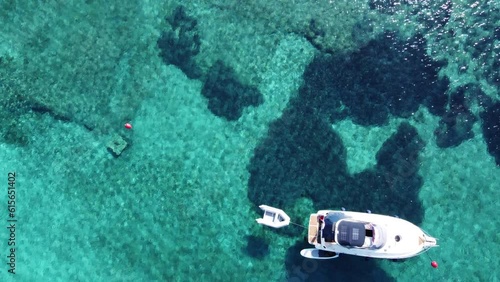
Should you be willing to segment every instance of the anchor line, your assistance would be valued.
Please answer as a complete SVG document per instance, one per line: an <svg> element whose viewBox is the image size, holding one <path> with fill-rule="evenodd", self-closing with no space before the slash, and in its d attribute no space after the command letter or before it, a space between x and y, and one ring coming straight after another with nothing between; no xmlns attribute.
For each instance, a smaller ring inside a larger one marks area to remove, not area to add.
<svg viewBox="0 0 500 282"><path fill-rule="evenodd" d="M290 222L291 224L301 227L305 229L308 229L304 226L293 222Z"/></svg>

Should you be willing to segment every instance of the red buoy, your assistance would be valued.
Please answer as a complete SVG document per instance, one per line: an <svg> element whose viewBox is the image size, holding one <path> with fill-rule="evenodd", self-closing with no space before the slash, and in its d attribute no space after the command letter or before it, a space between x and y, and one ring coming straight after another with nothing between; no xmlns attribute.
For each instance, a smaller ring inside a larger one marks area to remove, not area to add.
<svg viewBox="0 0 500 282"><path fill-rule="evenodd" d="M432 261L431 264L432 267L434 268L438 268L438 263L436 261Z"/></svg>
<svg viewBox="0 0 500 282"><path fill-rule="evenodd" d="M126 129L131 129L132 127L133 126L129 123L125 123L125 125L124 125Z"/></svg>

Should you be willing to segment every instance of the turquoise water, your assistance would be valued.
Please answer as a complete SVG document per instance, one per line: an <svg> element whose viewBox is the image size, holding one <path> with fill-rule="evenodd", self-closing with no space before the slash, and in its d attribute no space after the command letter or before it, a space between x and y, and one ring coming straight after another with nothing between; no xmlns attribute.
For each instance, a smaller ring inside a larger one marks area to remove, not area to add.
<svg viewBox="0 0 500 282"><path fill-rule="evenodd" d="M500 70L500 1L244 1L169 1L145 1L141 2L76 1L0 1L0 173L3 184L0 219L5 227L15 224L15 229L2 228L0 281L499 281L500 240L498 210L500 175ZM307 225L309 214L319 209L341 208L400 216L422 227L439 240L440 247L401 263L344 256L326 263L307 260L299 256L307 231L294 225L278 231L257 225L259 203L283 208L297 224ZM432 259L439 263L437 270L429 266Z"/></svg>

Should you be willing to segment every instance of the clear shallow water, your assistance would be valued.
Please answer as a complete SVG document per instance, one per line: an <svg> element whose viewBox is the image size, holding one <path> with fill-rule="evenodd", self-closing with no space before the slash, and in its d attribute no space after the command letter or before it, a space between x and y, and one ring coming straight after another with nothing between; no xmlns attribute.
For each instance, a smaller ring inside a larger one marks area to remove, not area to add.
<svg viewBox="0 0 500 282"><path fill-rule="evenodd" d="M98 1L72 1L64 5L0 3L0 89L2 93L0 167L8 188L8 172L16 172L16 275L11 275L7 264L1 272L2 281L326 281L496 281L499 251L496 224L498 171L500 107L498 103L499 4L495 2L402 2L397 5L390 1L282 2L254 1L247 5L225 1L193 2L182 7L174 1L143 5L102 3ZM415 223L440 239L440 247L425 255L399 263L350 257L319 263L303 260L298 253L304 246L305 231L295 226L278 232L256 225L257 205L264 203L285 209L297 223L307 225L308 214L319 209L346 207L351 210L396 214ZM6 228L0 233L6 245L11 234ZM487 249L477 246L480 241L493 242ZM440 262L437 270L429 266L432 259ZM0 215L6 224L9 215L6 211ZM12 252L4 245L4 258ZM128 144L123 152L118 145ZM130 121L132 129L123 128Z"/></svg>

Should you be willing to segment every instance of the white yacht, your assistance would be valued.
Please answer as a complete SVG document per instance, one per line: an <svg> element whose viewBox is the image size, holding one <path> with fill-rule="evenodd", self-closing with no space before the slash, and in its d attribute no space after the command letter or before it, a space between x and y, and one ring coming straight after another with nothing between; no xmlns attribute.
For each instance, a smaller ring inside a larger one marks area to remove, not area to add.
<svg viewBox="0 0 500 282"><path fill-rule="evenodd" d="M317 259L331 259L336 258L341 254L345 254L372 258L401 259L417 256L431 248L438 246L436 239L417 226L410 222L396 217L379 214L332 210L321 210L310 215L308 227L308 241L314 248L303 249L300 254L306 258ZM267 206L261 204L260 208L264 210L264 216L267 220L260 219L256 220L261 224L277 228L288 225L290 220L287 214L281 210ZM438 264L433 262L433 267Z"/></svg>

